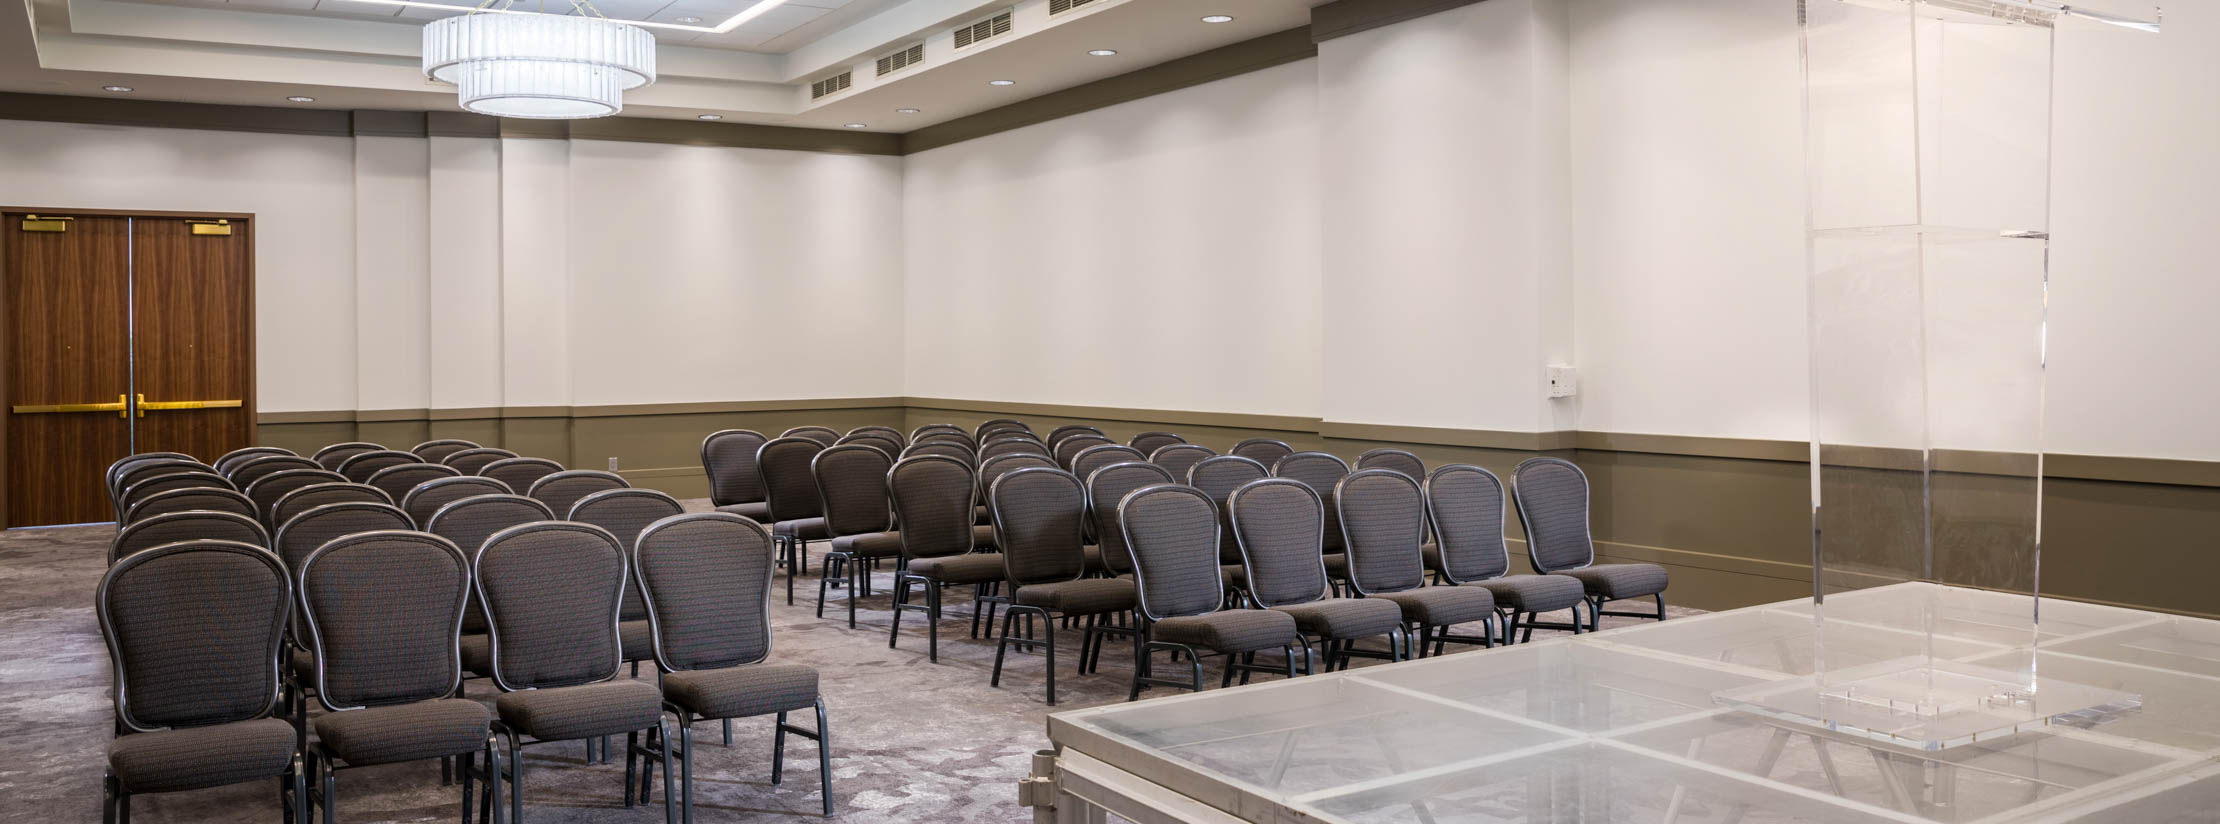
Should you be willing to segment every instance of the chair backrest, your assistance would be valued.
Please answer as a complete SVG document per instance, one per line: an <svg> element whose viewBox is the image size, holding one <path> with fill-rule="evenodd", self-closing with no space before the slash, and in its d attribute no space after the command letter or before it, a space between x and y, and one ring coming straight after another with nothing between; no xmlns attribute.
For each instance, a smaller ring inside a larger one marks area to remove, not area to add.
<svg viewBox="0 0 2220 824"><path fill-rule="evenodd" d="M139 464L160 461L180 460L197 462L193 456L176 452L151 452L133 454L116 460L109 465L104 476L106 486L112 497L120 493L118 478L122 472Z"/></svg>
<svg viewBox="0 0 2220 824"><path fill-rule="evenodd" d="M463 450L480 448L480 444L472 441L459 439L436 439L423 442L407 450L417 456L421 461L429 463L440 463L447 456Z"/></svg>
<svg viewBox="0 0 2220 824"><path fill-rule="evenodd" d="M884 436L900 445L906 446L910 438L897 428L883 425L862 425L850 429L844 437L867 433L876 433Z"/></svg>
<svg viewBox="0 0 2220 824"><path fill-rule="evenodd" d="M893 511L901 527L898 533L904 555L913 558L949 557L969 553L975 544L973 528L977 498L975 473L967 461L947 455L913 455L895 463L886 478Z"/></svg>
<svg viewBox="0 0 2220 824"><path fill-rule="evenodd" d="M393 504L392 499L381 490L364 484L340 481L322 483L299 488L285 494L270 508L265 525L273 528L283 525L294 517L315 507L333 503L354 502Z"/></svg>
<svg viewBox="0 0 2220 824"><path fill-rule="evenodd" d="M891 454L872 446L851 443L839 445L821 451L812 459L811 470L822 502L827 532L834 537L887 531L891 527L886 475L894 463Z"/></svg>
<svg viewBox="0 0 2220 824"><path fill-rule="evenodd" d="M328 445L318 450L311 458L323 468L335 470L349 457L367 452L387 450L383 445L369 442L344 442Z"/></svg>
<svg viewBox="0 0 2220 824"><path fill-rule="evenodd" d="M1176 482L1169 471L1160 466L1140 461L1126 461L1102 467L1089 474L1085 482L1087 511L1093 534L1100 548L1104 565L1112 572L1120 575L1132 572L1131 557L1124 543L1124 533L1118 521L1118 506L1127 494L1145 487Z"/></svg>
<svg viewBox="0 0 2220 824"><path fill-rule="evenodd" d="M1070 473L1051 467L1025 467L1000 476L988 487L995 542L1001 550L1006 579L1016 586L1075 580L1085 572L1084 538L1085 496L1083 485Z"/></svg>
<svg viewBox="0 0 2220 824"><path fill-rule="evenodd" d="M812 425L790 428L781 434L780 438L798 437L816 441L822 446L831 446L837 441L841 433L829 427Z"/></svg>
<svg viewBox="0 0 2220 824"><path fill-rule="evenodd" d="M671 496L656 490L626 488L605 490L588 495L572 505L566 520L599 526L618 539L621 548L630 553L635 547L638 536L649 524L684 512L684 507ZM622 620L640 620L649 617L635 587L628 585L624 603L620 611Z"/></svg>
<svg viewBox="0 0 2220 824"><path fill-rule="evenodd" d="M184 511L150 516L122 528L112 541L108 559L111 564L144 551L167 544L195 540L220 540L267 548L271 546L269 534L253 518L229 512L209 511Z"/></svg>
<svg viewBox="0 0 2220 824"><path fill-rule="evenodd" d="M441 458L437 463L454 468L466 475L478 475L488 464L505 459L519 457L515 452L505 449L489 447L477 447L454 451Z"/></svg>
<svg viewBox="0 0 2220 824"><path fill-rule="evenodd" d="M1289 478L1308 484L1320 495L1326 518L1324 542L1326 552L1338 551L1344 546L1335 499L1335 491L1340 481L1350 473L1349 466L1338 457L1325 452L1297 452L1282 458L1273 465L1272 476Z"/></svg>
<svg viewBox="0 0 2220 824"><path fill-rule="evenodd" d="M1014 453L982 459L978 469L979 496L982 501L990 500L990 493L993 483L1003 475L1020 469L1032 467L1058 468L1056 463L1046 456L1030 453Z"/></svg>
<svg viewBox="0 0 2220 824"><path fill-rule="evenodd" d="M1186 443L1186 439L1175 433L1159 431L1141 432L1128 441L1130 445L1146 454L1153 455L1156 450L1168 445Z"/></svg>
<svg viewBox="0 0 2220 824"><path fill-rule="evenodd" d="M923 424L914 428L909 436L913 440L925 434L938 431L952 432L969 436L971 432L953 423L941 422Z"/></svg>
<svg viewBox="0 0 2220 824"><path fill-rule="evenodd" d="M1103 436L1083 432L1069 435L1056 443L1052 448L1052 453L1059 466L1069 469L1076 455L1080 452L1097 445L1115 444L1115 442Z"/></svg>
<svg viewBox="0 0 2220 824"><path fill-rule="evenodd" d="M757 522L726 513L711 512L667 517L647 526L633 552L634 585L643 592L654 639L655 657L659 668L667 672L731 667L763 661L770 652L769 598L775 557L770 532Z"/></svg>
<svg viewBox="0 0 2220 824"><path fill-rule="evenodd" d="M1571 462L1556 458L1536 457L1521 462L1513 471L1512 492L1527 540L1530 561L1538 572L1548 573L1589 566L1595 559L1588 515L1590 488L1584 472Z"/></svg>
<svg viewBox="0 0 2220 824"><path fill-rule="evenodd" d="M411 530L415 527L401 510L388 504L352 502L323 505L297 515L278 529L273 547L288 569L298 572L311 554L326 544L341 537L362 533ZM306 640L308 629L296 614L294 638Z"/></svg>
<svg viewBox="0 0 2220 824"><path fill-rule="evenodd" d="M1009 436L1011 437L998 437L980 447L977 452L981 460L1012 454L1036 454L1047 458L1051 455L1050 450L1038 441L1030 438Z"/></svg>
<svg viewBox="0 0 2220 824"><path fill-rule="evenodd" d="M1230 507L1228 499L1232 492L1244 485L1269 476L1268 470L1256 461L1239 456L1223 455L1209 457L1197 462L1179 477L1187 484L1203 491L1218 506L1220 514L1220 559L1222 564L1237 564L1242 562L1238 543L1230 526Z"/></svg>
<svg viewBox="0 0 2220 824"><path fill-rule="evenodd" d="M900 454L904 446L903 441L881 432L869 431L844 435L836 442L835 446L853 444L866 445L879 449L890 457Z"/></svg>
<svg viewBox="0 0 2220 824"><path fill-rule="evenodd" d="M440 508L422 525L422 529L450 540L467 556L473 556L489 537L511 527L532 523L554 521L557 517L540 501L514 493L476 496L452 502ZM475 594L471 598L462 629L463 633L476 634L487 631L482 605Z"/></svg>
<svg viewBox="0 0 2220 824"><path fill-rule="evenodd" d="M1185 478L1193 466L1206 459L1217 456L1215 451L1200 445L1185 443L1175 443L1159 447L1150 453L1148 460L1169 470L1177 478Z"/></svg>
<svg viewBox="0 0 2220 824"><path fill-rule="evenodd" d="M534 483L548 475L564 471L564 467L559 463L549 459L533 457L519 457L497 460L487 465L476 474L502 481L515 490L528 490Z"/></svg>
<svg viewBox="0 0 2220 824"><path fill-rule="evenodd" d="M1132 558L1140 607L1151 620L1216 612L1224 600L1224 584L1218 568L1218 510L1207 495L1192 487L1176 484L1159 484L1129 493L1117 507L1127 550Z"/></svg>
<svg viewBox="0 0 2220 824"><path fill-rule="evenodd" d="M405 500L407 494L420 484L436 479L457 477L464 474L455 468L434 463L403 463L383 468L372 474L365 483L382 490L395 500Z"/></svg>
<svg viewBox="0 0 2220 824"><path fill-rule="evenodd" d="M1390 448L1376 448L1360 454L1354 466L1356 470L1371 469L1388 469L1401 472L1415 480L1424 481L1428 476L1424 462L1413 453L1406 450Z"/></svg>
<svg viewBox="0 0 2220 824"><path fill-rule="evenodd" d="M573 522L553 521L515 526L491 535L475 555L473 569L477 592L487 615L494 680L502 691L570 686L609 680L617 674L622 655L618 625L620 607L628 573L628 557L615 537L598 527Z"/></svg>
<svg viewBox="0 0 2220 824"><path fill-rule="evenodd" d="M400 507L417 525L417 529L424 529L434 513L449 503L471 497L494 494L513 494L514 490L506 484L496 479L476 476L457 476L430 480L413 487L401 500Z"/></svg>
<svg viewBox="0 0 2220 824"><path fill-rule="evenodd" d="M395 531L365 533L338 538L310 554L298 572L299 599L309 632L301 641L315 652L317 696L326 709L337 711L431 700L453 694L461 682L458 633L471 585L468 562L452 543L428 533Z"/></svg>
<svg viewBox="0 0 2220 824"><path fill-rule="evenodd" d="M811 467L813 460L827 445L808 438L783 436L765 443L758 451L757 465L765 491L769 512L774 522L818 517L823 514L823 504L818 492Z"/></svg>
<svg viewBox="0 0 2220 824"><path fill-rule="evenodd" d="M95 595L97 617L111 658L114 705L121 726L136 731L204 726L268 716L278 697L283 631L293 598L287 571L266 548L218 539L170 543L135 554L113 565L102 578Z"/></svg>
<svg viewBox="0 0 2220 824"><path fill-rule="evenodd" d="M183 458L155 458L135 461L120 467L109 489L112 495L119 497L133 486L153 478L175 474L196 474L215 475L220 479L224 478L214 468L194 460ZM236 484L226 479L223 485L236 488Z"/></svg>
<svg viewBox="0 0 2220 824"><path fill-rule="evenodd" d="M1262 608L1312 602L1326 595L1329 584L1323 556L1324 513L1321 497L1309 485L1287 478L1263 478L1237 488L1228 498L1229 522L1240 547L1250 599Z"/></svg>
<svg viewBox="0 0 2220 824"><path fill-rule="evenodd" d="M1424 582L1424 565L1421 547L1424 534L1424 495L1417 481L1400 472L1383 468L1353 472L1341 481L1334 495L1347 548L1350 583L1362 594L1397 592L1420 587Z"/></svg>
<svg viewBox="0 0 2220 824"><path fill-rule="evenodd" d="M257 508L257 513L266 525L274 526L279 522L273 521L275 504L286 495L295 490L324 483L345 482L344 476L330 470L298 468L285 470L264 475L244 490L244 494Z"/></svg>
<svg viewBox="0 0 2220 824"><path fill-rule="evenodd" d="M396 450L378 450L358 453L350 456L341 462L337 470L351 482L366 483L377 472L388 467L421 462L413 453Z"/></svg>
<svg viewBox="0 0 2220 824"><path fill-rule="evenodd" d="M912 439L912 443L926 443L943 442L956 444L976 449L977 444L970 435L961 431L952 430L936 430L924 432Z"/></svg>
<svg viewBox="0 0 2220 824"><path fill-rule="evenodd" d="M243 490L250 487L257 481L272 474L297 469L324 469L321 465L310 459L292 455L270 455L266 454L249 458L233 465L226 476L236 487Z"/></svg>
<svg viewBox="0 0 2220 824"><path fill-rule="evenodd" d="M229 470L251 458L271 455L290 456L298 457L298 454L288 449L269 446L250 446L233 450L224 454L211 464L219 474L225 474Z"/></svg>
<svg viewBox="0 0 2220 824"><path fill-rule="evenodd" d="M1113 444L1102 444L1089 447L1076 454L1071 461L1071 470L1075 476L1085 479L1090 478L1095 471L1112 464L1128 462L1147 462L1148 458L1145 454L1129 446Z"/></svg>
<svg viewBox="0 0 2220 824"><path fill-rule="evenodd" d="M227 512L259 520L260 512L246 496L231 489L201 487L163 491L141 498L127 512L122 523L127 526L153 516L172 512L205 511Z"/></svg>
<svg viewBox="0 0 2220 824"><path fill-rule="evenodd" d="M762 477L756 466L757 451L768 439L760 433L744 429L728 429L713 433L704 439L700 449L701 461L710 482L710 498L715 507L765 501L765 494Z"/></svg>
<svg viewBox="0 0 2220 824"><path fill-rule="evenodd" d="M231 484L213 473L194 471L148 476L140 475L138 480L126 488L117 501L121 511L127 513L131 507L154 495L173 490L206 488L234 490Z"/></svg>
<svg viewBox="0 0 2220 824"><path fill-rule="evenodd" d="M593 493L613 489L630 488L630 483L617 474L598 470L566 470L547 475L534 482L525 494L546 504L552 512L566 513L580 500Z"/></svg>
<svg viewBox="0 0 2220 824"><path fill-rule="evenodd" d="M934 455L952 458L963 462L967 465L974 464L978 459L971 450L957 443L943 441L914 443L904 450L901 457L906 458L925 455Z"/></svg>
<svg viewBox="0 0 2220 824"><path fill-rule="evenodd" d="M985 421L973 429L974 437L980 442L984 443L988 438L990 434L1005 432L1022 432L1031 433L1031 428L1023 422L1015 419L1007 418L998 418Z"/></svg>
<svg viewBox="0 0 2220 824"><path fill-rule="evenodd" d="M1505 489L1499 478L1482 467L1455 463L1435 470L1425 481L1424 488L1429 522L1438 541L1443 576L1453 584L1497 578L1508 572L1509 560L1505 537Z"/></svg>
<svg viewBox="0 0 2220 824"><path fill-rule="evenodd" d="M1080 433L1085 433L1102 436L1104 431L1095 426L1086 424L1065 424L1052 429L1046 439L1046 443L1052 447L1060 442L1063 438Z"/></svg>
<svg viewBox="0 0 2220 824"><path fill-rule="evenodd" d="M1278 460L1294 453L1294 449L1284 441L1268 438L1250 438L1237 443L1228 454L1249 458L1267 467L1273 467Z"/></svg>

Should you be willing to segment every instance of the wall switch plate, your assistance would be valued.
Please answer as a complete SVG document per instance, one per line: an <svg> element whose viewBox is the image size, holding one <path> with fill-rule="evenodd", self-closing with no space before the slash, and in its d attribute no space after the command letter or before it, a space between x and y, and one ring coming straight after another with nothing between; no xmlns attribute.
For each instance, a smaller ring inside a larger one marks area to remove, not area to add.
<svg viewBox="0 0 2220 824"><path fill-rule="evenodd" d="M1577 396L1578 386L1577 368L1570 366L1550 366L1547 370L1548 379L1547 386L1549 399Z"/></svg>
<svg viewBox="0 0 2220 824"><path fill-rule="evenodd" d="M613 472L619 471L619 458L611 456L607 460L608 471Z"/></svg>

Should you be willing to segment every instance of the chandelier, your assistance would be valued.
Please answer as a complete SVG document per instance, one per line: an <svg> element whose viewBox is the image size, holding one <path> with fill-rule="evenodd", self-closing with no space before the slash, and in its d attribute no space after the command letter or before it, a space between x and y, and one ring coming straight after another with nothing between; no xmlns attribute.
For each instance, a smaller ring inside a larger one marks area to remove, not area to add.
<svg viewBox="0 0 2220 824"><path fill-rule="evenodd" d="M622 111L622 92L655 82L655 38L642 28L613 21L574 1L571 15L528 13L488 8L428 23L423 32L422 64L427 77L457 85L462 108L482 114L514 118L574 119L610 116Z"/></svg>

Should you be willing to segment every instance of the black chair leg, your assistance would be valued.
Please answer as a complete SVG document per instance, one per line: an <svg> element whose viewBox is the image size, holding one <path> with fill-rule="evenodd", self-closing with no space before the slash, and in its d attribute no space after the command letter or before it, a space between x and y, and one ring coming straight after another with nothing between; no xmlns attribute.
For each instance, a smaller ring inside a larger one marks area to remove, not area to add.
<svg viewBox="0 0 2220 824"><path fill-rule="evenodd" d="M1003 627L997 642L997 649L995 661L990 679L990 687L998 687L1003 667L1007 647L1010 642L1010 633L1013 627L1016 615L1014 611L1005 611L1003 615Z"/></svg>
<svg viewBox="0 0 2220 824"><path fill-rule="evenodd" d="M782 711L776 714L774 725L774 751L770 781L774 785L781 783L783 776L783 757L787 734L786 725L787 713Z"/></svg>
<svg viewBox="0 0 2220 824"><path fill-rule="evenodd" d="M680 792L674 792L673 779L673 743L669 731L659 718L655 733L659 739L661 756L663 763L663 779L667 824L673 824L681 820ZM685 822L691 822L691 724L683 724L679 731L680 748L686 755L684 766L686 772L683 787L683 814ZM652 761L648 770L652 772Z"/></svg>
<svg viewBox="0 0 2220 824"><path fill-rule="evenodd" d="M830 762L830 733L824 703L820 698L816 703L816 709L822 799L824 813L828 818L834 814L834 800L832 792Z"/></svg>
<svg viewBox="0 0 2220 824"><path fill-rule="evenodd" d="M941 618L942 606L942 588L937 581L928 581L926 597L927 601L929 662L937 663L937 626ZM974 604L975 613L977 604Z"/></svg>

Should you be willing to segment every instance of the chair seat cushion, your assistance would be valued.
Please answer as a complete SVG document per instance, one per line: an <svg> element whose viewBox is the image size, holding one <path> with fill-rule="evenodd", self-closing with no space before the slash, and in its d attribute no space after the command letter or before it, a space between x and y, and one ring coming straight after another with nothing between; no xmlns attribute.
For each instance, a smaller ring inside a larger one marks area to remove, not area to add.
<svg viewBox="0 0 2220 824"><path fill-rule="evenodd" d="M818 697L819 676L814 668L799 665L755 664L716 669L672 672L664 676L663 691L667 700L700 717L713 719L740 718L813 707Z"/></svg>
<svg viewBox="0 0 2220 824"><path fill-rule="evenodd" d="M1434 543L1426 543L1421 546L1424 568L1430 572L1443 572L1440 550L1438 545Z"/></svg>
<svg viewBox="0 0 2220 824"><path fill-rule="evenodd" d="M290 723L277 719L261 719L225 724L124 735L115 739L109 746L109 765L126 791L137 793L173 792L213 787L278 776L291 764L296 732Z"/></svg>
<svg viewBox="0 0 2220 824"><path fill-rule="evenodd" d="M940 582L960 584L976 584L1003 580L1004 570L1001 556L996 553L973 553L948 557L912 559L909 564L909 572Z"/></svg>
<svg viewBox="0 0 2220 824"><path fill-rule="evenodd" d="M619 622L619 630L623 661L655 661L653 627L650 620L631 620Z"/></svg>
<svg viewBox="0 0 2220 824"><path fill-rule="evenodd" d="M717 507L716 511L735 515L762 523L767 523L771 521L767 502L748 502Z"/></svg>
<svg viewBox="0 0 2220 824"><path fill-rule="evenodd" d="M973 527L973 548L992 549L997 548L992 528L988 525L978 525Z"/></svg>
<svg viewBox="0 0 2220 824"><path fill-rule="evenodd" d="M314 726L322 746L350 766L359 766L436 758L474 752L483 746L492 714L478 701L461 699L439 699L401 705L328 713L315 718Z"/></svg>
<svg viewBox="0 0 2220 824"><path fill-rule="evenodd" d="M1103 573L1108 571L1103 555L1102 548L1094 543L1082 546L1085 573L1091 575Z"/></svg>
<svg viewBox="0 0 2220 824"><path fill-rule="evenodd" d="M1430 586L1398 592L1374 594L1367 597L1390 601L1400 606L1405 620L1432 626L1447 626L1482 620L1492 616L1494 607L1493 595L1487 589L1467 587Z"/></svg>
<svg viewBox="0 0 2220 824"><path fill-rule="evenodd" d="M1296 642L1297 623L1290 614L1273 610L1236 609L1200 615L1169 618L1151 624L1151 637L1155 640L1182 644L1222 652L1248 652L1285 646Z"/></svg>
<svg viewBox="0 0 2220 824"><path fill-rule="evenodd" d="M1360 599L1325 599L1302 604L1272 607L1293 617L1299 631L1328 640L1344 640L1386 635L1402 624L1402 610L1397 604L1383 599L1364 598Z"/></svg>
<svg viewBox="0 0 2220 824"><path fill-rule="evenodd" d="M823 517L808 518L774 522L773 527L774 535L781 537L797 537L804 540L821 540L831 538Z"/></svg>
<svg viewBox="0 0 2220 824"><path fill-rule="evenodd" d="M481 677L489 677L493 676L489 636L484 634L462 635L459 640L461 662L464 669L473 675Z"/></svg>
<svg viewBox="0 0 2220 824"><path fill-rule="evenodd" d="M289 661L298 684L312 690L316 688L317 680L315 657L311 650L295 648L289 657Z"/></svg>
<svg viewBox="0 0 2220 824"><path fill-rule="evenodd" d="M1615 599L1649 596L1663 592L1668 586L1668 571L1660 565L1637 563L1621 564L1600 564L1578 569L1566 570L1556 573L1580 580L1589 594Z"/></svg>
<svg viewBox="0 0 2220 824"><path fill-rule="evenodd" d="M1021 605L1039 607L1064 615L1082 615L1129 610L1137 604L1135 583L1129 578L1092 578L1053 583L1025 585L1016 590L1015 602Z"/></svg>
<svg viewBox="0 0 2220 824"><path fill-rule="evenodd" d="M832 539L832 551L848 553L855 557L880 558L900 556L902 549L901 538L898 532L875 532L855 535L843 536Z"/></svg>
<svg viewBox="0 0 2220 824"><path fill-rule="evenodd" d="M1227 564L1220 567L1222 580L1225 586L1230 589L1246 587L1246 567L1241 564Z"/></svg>
<svg viewBox="0 0 2220 824"><path fill-rule="evenodd" d="M978 505L975 510L975 524L982 525L991 525L992 521L991 510L987 505Z"/></svg>
<svg viewBox="0 0 2220 824"><path fill-rule="evenodd" d="M1347 580L1347 554L1337 552L1323 555L1323 564L1330 579Z"/></svg>
<svg viewBox="0 0 2220 824"><path fill-rule="evenodd" d="M629 679L583 685L506 693L497 698L496 707L502 722L540 740L569 740L641 730L656 726L660 715L662 694L652 683Z"/></svg>
<svg viewBox="0 0 2220 824"><path fill-rule="evenodd" d="M1570 608L1582 601L1586 589L1579 579L1564 575L1512 575L1478 582L1468 582L1463 586L1484 588L1490 591L1499 606L1522 612L1548 612Z"/></svg>

